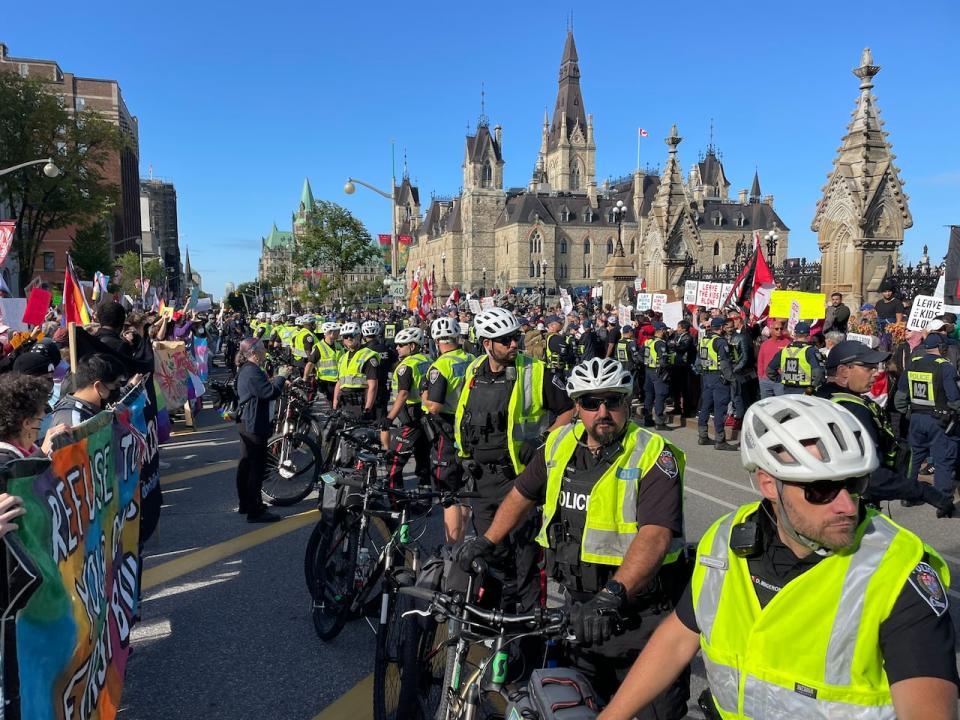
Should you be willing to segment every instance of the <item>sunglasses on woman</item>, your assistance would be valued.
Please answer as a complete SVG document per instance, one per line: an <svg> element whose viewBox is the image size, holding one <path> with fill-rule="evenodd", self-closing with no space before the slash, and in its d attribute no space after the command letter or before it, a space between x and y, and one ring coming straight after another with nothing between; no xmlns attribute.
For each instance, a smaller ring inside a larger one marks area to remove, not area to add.
<svg viewBox="0 0 960 720"><path fill-rule="evenodd" d="M582 409L589 411L598 411L601 405L605 405L608 410L614 410L623 407L627 399L627 395L617 394L615 395L594 396L588 395L579 397L577 401Z"/></svg>
<svg viewBox="0 0 960 720"><path fill-rule="evenodd" d="M787 485L794 485L803 489L805 501L814 505L825 505L831 503L837 498L841 491L845 490L853 497L859 497L867 489L869 476L863 476L847 478L839 481L821 480L810 483L795 483L783 481Z"/></svg>

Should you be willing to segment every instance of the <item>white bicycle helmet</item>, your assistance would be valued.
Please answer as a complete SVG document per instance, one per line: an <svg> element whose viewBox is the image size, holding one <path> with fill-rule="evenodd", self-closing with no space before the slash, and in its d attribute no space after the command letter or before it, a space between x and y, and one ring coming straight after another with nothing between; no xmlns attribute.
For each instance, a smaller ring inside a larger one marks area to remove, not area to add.
<svg viewBox="0 0 960 720"><path fill-rule="evenodd" d="M271 317L271 322L276 323L281 322L283 319L283 315L280 313L274 313Z"/></svg>
<svg viewBox="0 0 960 720"><path fill-rule="evenodd" d="M630 372L625 369L621 363L611 358L595 358L580 363L573 368L567 381L566 388L569 396L573 399L585 394L597 392L615 392L628 395L633 389L633 378Z"/></svg>
<svg viewBox="0 0 960 720"><path fill-rule="evenodd" d="M372 320L364 321L361 327L361 332L364 337L376 336L380 334L380 325L378 321Z"/></svg>
<svg viewBox="0 0 960 720"><path fill-rule="evenodd" d="M340 329L337 322L324 322L321 326L321 330L324 335L331 332L336 332Z"/></svg>
<svg viewBox="0 0 960 720"><path fill-rule="evenodd" d="M413 343L420 345L423 343L424 339L423 331L418 327L411 327L400 330L393 339L394 345L403 345Z"/></svg>
<svg viewBox="0 0 960 720"><path fill-rule="evenodd" d="M340 328L340 333L341 337L356 337L360 335L361 331L359 325L355 322L345 322Z"/></svg>
<svg viewBox="0 0 960 720"><path fill-rule="evenodd" d="M258 312L255 317L259 320L265 320L267 316L268 315L264 312Z"/></svg>
<svg viewBox="0 0 960 720"><path fill-rule="evenodd" d="M840 480L869 474L879 466L876 448L869 435L856 417L840 405L824 398L802 395L783 395L754 402L747 411L743 420L741 450L741 461L745 469L753 471L759 468L780 480L798 483L826 480ZM815 442L822 458L815 457L803 443Z"/></svg>
<svg viewBox="0 0 960 720"><path fill-rule="evenodd" d="M460 331L460 326L458 321L446 316L433 320L431 327L431 337L435 340L455 340L459 337Z"/></svg>
<svg viewBox="0 0 960 720"><path fill-rule="evenodd" d="M477 337L491 339L500 337L520 330L520 325L516 317L507 309L497 307L480 312L475 318L474 323Z"/></svg>

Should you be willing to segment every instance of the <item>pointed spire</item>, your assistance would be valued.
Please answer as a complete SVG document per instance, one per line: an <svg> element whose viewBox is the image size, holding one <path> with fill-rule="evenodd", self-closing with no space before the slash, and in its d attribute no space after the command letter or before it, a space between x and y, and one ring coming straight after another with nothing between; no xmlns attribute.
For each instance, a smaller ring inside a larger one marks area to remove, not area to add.
<svg viewBox="0 0 960 720"><path fill-rule="evenodd" d="M489 124L489 119L485 111L485 89L483 81L481 81L480 106L480 113L478 121L478 127L487 127Z"/></svg>
<svg viewBox="0 0 960 720"><path fill-rule="evenodd" d="M580 72L577 52L572 29L568 29L560 66L558 92L550 130L550 146L554 147L561 142L569 139L569 135L577 125L585 129L587 124L580 84Z"/></svg>
<svg viewBox="0 0 960 720"><path fill-rule="evenodd" d="M758 170L755 169L755 172L751 189L749 199L751 203L759 203L761 198L761 193L758 175Z"/></svg>
<svg viewBox="0 0 960 720"><path fill-rule="evenodd" d="M189 253L189 246L186 246L185 259L184 271L185 287L191 288L193 284L192 277L192 271Z"/></svg>
<svg viewBox="0 0 960 720"><path fill-rule="evenodd" d="M408 163L407 156L407 150L404 146L403 155L403 176L402 174L403 180L409 181Z"/></svg>
<svg viewBox="0 0 960 720"><path fill-rule="evenodd" d="M304 210L309 212L313 210L315 205L314 198L308 178L305 178L301 194L300 202Z"/></svg>

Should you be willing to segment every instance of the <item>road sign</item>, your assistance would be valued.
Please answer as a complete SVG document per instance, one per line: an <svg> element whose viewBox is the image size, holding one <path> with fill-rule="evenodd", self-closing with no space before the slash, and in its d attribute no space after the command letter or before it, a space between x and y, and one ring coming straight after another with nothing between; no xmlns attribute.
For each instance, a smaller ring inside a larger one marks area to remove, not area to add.
<svg viewBox="0 0 960 720"><path fill-rule="evenodd" d="M391 285L390 292L393 297L397 298L401 298L405 297L406 293L404 284L400 283L395 284Z"/></svg>

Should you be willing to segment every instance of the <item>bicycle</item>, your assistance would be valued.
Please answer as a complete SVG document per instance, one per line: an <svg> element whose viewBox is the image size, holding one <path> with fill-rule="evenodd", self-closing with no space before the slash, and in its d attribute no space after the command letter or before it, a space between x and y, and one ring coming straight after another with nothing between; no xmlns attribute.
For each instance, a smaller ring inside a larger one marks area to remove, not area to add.
<svg viewBox="0 0 960 720"><path fill-rule="evenodd" d="M322 449L312 435L312 424L316 421L311 412L311 402L301 385L301 381L295 381L282 393L275 425L276 432L267 443L267 471L263 483L262 494L267 501L276 506L289 506L301 501L313 490L319 479L322 461Z"/></svg>

